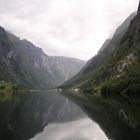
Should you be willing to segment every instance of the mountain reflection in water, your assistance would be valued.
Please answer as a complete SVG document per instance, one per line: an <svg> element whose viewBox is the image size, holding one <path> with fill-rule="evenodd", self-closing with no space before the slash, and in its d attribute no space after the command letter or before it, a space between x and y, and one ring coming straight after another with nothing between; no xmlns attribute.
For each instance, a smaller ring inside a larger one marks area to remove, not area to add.
<svg viewBox="0 0 140 140"><path fill-rule="evenodd" d="M80 107L71 101L66 97L60 94L57 94L56 91L31 91L33 92L26 91L23 93L19 92L15 93L8 93L10 94L5 93L1 94L0 107L0 139L5 140L61 140L108 140L104 133L97 124L87 117L86 113L84 113Z"/></svg>

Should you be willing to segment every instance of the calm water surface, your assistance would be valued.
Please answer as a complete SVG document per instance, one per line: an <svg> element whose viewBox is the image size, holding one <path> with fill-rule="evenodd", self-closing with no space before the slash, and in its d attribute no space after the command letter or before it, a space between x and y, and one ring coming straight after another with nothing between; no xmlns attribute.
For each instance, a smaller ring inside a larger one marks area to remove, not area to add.
<svg viewBox="0 0 140 140"><path fill-rule="evenodd" d="M56 93L56 91L33 91L31 92L20 93L9 95L3 95L6 100L1 100L0 105L0 119L2 120L0 123L0 139L5 140L107 140L107 137L98 124L93 121L83 112L81 108L62 95Z"/></svg>

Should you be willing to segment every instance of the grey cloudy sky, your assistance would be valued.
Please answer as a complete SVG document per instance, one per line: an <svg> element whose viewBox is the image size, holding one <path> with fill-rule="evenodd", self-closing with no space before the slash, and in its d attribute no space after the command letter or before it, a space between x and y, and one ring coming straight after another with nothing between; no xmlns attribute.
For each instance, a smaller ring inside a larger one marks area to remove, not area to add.
<svg viewBox="0 0 140 140"><path fill-rule="evenodd" d="M0 0L0 25L17 35L23 38L25 38L31 41L36 45L41 48L49 55L58 55L78 58L87 60L97 53L97 52L103 43L105 39L112 35L114 31L123 21L128 16L133 12L137 10L139 0Z"/></svg>

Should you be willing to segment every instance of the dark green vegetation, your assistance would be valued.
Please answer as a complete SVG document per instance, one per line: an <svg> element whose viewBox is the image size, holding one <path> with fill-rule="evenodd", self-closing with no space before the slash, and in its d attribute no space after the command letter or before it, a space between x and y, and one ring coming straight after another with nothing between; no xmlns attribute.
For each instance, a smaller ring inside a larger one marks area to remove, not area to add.
<svg viewBox="0 0 140 140"><path fill-rule="evenodd" d="M73 78L67 82L62 85L61 88L65 89L70 88L79 88L85 93L98 94L103 96L106 97L111 95L114 96L118 95L126 98L129 97L139 98L140 88L140 12L138 8L137 15L133 18L132 22L130 19L129 22L130 24L127 30L120 27L126 24L126 22L128 26L128 20L132 15L118 28L113 37L112 40L108 41L103 45L103 49L100 50L98 55L92 58L82 70L82 71ZM111 42L115 42L114 44ZM112 44L111 46L108 44ZM106 53L109 52L110 50L110 53Z"/></svg>
<svg viewBox="0 0 140 140"><path fill-rule="evenodd" d="M112 113L118 119L123 122L126 126L130 128L129 130L124 128L126 135L130 134L130 138L126 136L121 140L128 140L134 139L139 140L140 138L139 134L140 132L140 5L136 15L132 20L127 28L124 31L122 27L119 32L120 27L116 32L111 40L107 40L97 55L91 59L81 71L81 72L61 86L62 89L70 89L79 88L85 97L89 98L85 104L86 99L82 101L82 107L83 105L88 113L94 117L94 104L98 102L100 105L100 101L104 101L103 102L105 108L104 110L111 114ZM106 132L110 134L109 128L105 128ZM118 140L121 138L116 137L114 133L114 139ZM117 125L115 121L111 116L111 118L116 126ZM115 38L117 34L119 38ZM98 118L94 118L98 120L96 121L99 122ZM121 36L118 33L122 33ZM103 118L105 115L103 113ZM101 125L104 123L102 121ZM110 111L108 112L108 108ZM105 127L109 127L109 125ZM116 132L120 130L116 130ZM131 132L133 133L131 136ZM112 46L109 45L112 44ZM121 113L121 118L120 116Z"/></svg>
<svg viewBox="0 0 140 140"><path fill-rule="evenodd" d="M21 84L15 83L8 82L10 83L8 83L3 81L1 82L0 83L0 90L7 90L5 91L14 90L18 90L23 88L25 88L20 85Z"/></svg>
<svg viewBox="0 0 140 140"><path fill-rule="evenodd" d="M43 50L37 47L29 41L21 39L12 34L7 32L4 28L0 27L0 81L3 81L15 83L19 83L23 86L27 88L34 89L46 89L53 88L60 85L61 84L73 76L81 69L85 62L82 61L77 59L63 57L47 56L43 51Z"/></svg>
<svg viewBox="0 0 140 140"><path fill-rule="evenodd" d="M66 82L62 85L62 88L80 87L86 83L91 79L98 76L102 72L105 67L106 66L100 67L107 61L108 61L114 51L118 46L120 43L123 36L126 32L129 26L131 21L135 16L137 14L133 13L123 22L121 26L119 26L114 34L113 38L111 39L107 39L99 51L98 54L88 61L87 63L79 73L71 79ZM98 79L98 81L102 78ZM100 69L102 70L99 70ZM88 84L89 86L89 83Z"/></svg>
<svg viewBox="0 0 140 140"><path fill-rule="evenodd" d="M81 72L74 77L70 80L65 83L61 86L63 89L72 88L80 88L83 92L90 93L96 93L101 94L105 96L112 94L121 94L139 96L140 88L140 34L140 12L138 11L136 16L132 15L118 28L113 37L112 40L105 42L105 43L97 55L91 59L81 71ZM124 27L125 24L130 25L127 30ZM131 21L132 17L134 17L135 18Z"/></svg>

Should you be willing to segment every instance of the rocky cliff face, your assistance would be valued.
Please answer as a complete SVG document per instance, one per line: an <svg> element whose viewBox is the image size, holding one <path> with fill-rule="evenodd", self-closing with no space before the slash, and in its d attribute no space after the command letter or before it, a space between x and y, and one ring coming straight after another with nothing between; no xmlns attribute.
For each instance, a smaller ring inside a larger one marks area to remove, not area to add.
<svg viewBox="0 0 140 140"><path fill-rule="evenodd" d="M5 28L0 27L0 74L1 72L0 77L0 79L4 80L7 79L7 81L12 80L13 80L14 75L15 76L13 71L12 68L12 63L14 62L15 56L13 54L13 45L9 40L7 35L4 29Z"/></svg>
<svg viewBox="0 0 140 140"><path fill-rule="evenodd" d="M4 28L1 27L0 30L0 74L0 80L8 81L13 82L17 82L27 87L31 88L41 88L46 89L58 86L73 76L81 69L84 64L84 62L80 60L70 58L60 57L54 57L48 56L39 48L30 42L26 40L22 40L19 38L10 33L6 32Z"/></svg>

